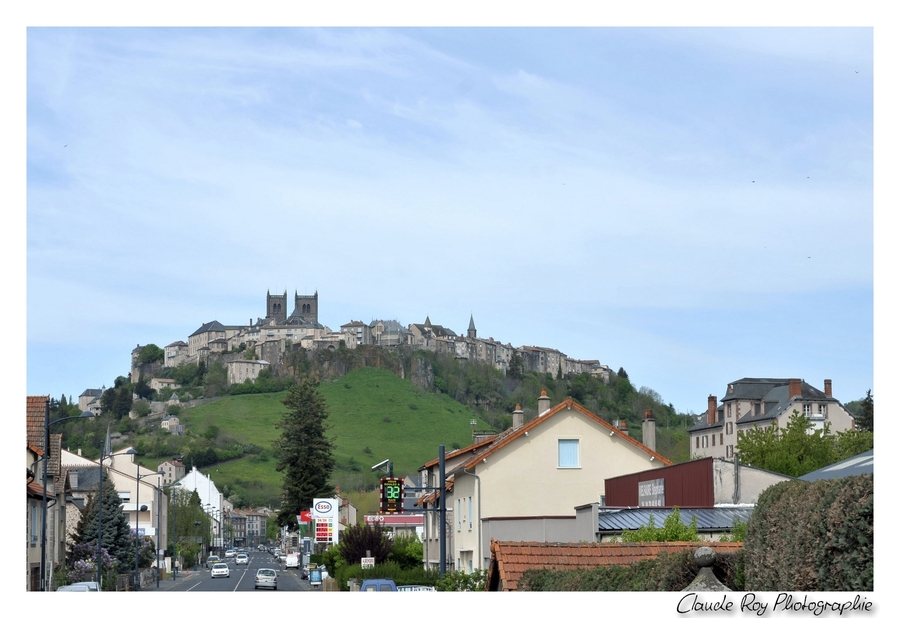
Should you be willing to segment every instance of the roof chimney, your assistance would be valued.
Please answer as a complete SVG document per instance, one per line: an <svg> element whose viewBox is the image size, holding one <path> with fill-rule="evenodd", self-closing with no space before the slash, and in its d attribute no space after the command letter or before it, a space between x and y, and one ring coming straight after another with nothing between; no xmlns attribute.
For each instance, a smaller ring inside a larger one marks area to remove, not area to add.
<svg viewBox="0 0 900 618"><path fill-rule="evenodd" d="M550 398L547 396L546 389L542 389L540 396L537 403L537 411L539 416L546 412L550 409Z"/></svg>
<svg viewBox="0 0 900 618"><path fill-rule="evenodd" d="M709 395L708 398L707 421L707 425L711 425L715 424L716 420L717 398L713 395Z"/></svg>
<svg viewBox="0 0 900 618"><path fill-rule="evenodd" d="M642 423L642 441L645 446L652 451L656 452L656 424L655 420L652 416L651 409L646 409Z"/></svg>
<svg viewBox="0 0 900 618"><path fill-rule="evenodd" d="M801 379L791 378L789 381L789 398L792 399L801 395Z"/></svg>
<svg viewBox="0 0 900 618"><path fill-rule="evenodd" d="M830 379L825 379L824 382L824 390L825 396L830 398L833 397L832 392L832 380Z"/></svg>
<svg viewBox="0 0 900 618"><path fill-rule="evenodd" d="M512 414L513 419L512 426L513 429L516 429L520 427L524 424L524 414L519 403L517 403L514 411Z"/></svg>

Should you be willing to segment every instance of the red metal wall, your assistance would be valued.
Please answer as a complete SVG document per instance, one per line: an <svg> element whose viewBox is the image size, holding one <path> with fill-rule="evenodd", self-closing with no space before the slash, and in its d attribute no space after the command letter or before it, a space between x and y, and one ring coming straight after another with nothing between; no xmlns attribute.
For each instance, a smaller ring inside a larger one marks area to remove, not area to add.
<svg viewBox="0 0 900 618"><path fill-rule="evenodd" d="M665 480L665 506L685 508L710 508L714 506L714 494L712 458L705 458L684 463L605 480L605 492L606 506L615 507L638 507L638 483L661 478Z"/></svg>

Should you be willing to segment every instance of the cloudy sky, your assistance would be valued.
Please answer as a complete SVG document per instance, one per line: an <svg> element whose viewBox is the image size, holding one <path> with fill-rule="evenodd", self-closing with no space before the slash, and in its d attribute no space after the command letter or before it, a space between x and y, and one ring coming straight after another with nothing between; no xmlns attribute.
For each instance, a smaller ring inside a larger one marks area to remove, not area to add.
<svg viewBox="0 0 900 618"><path fill-rule="evenodd" d="M203 323L246 324L265 314L265 292L319 293L321 322L335 330L350 320L396 319L405 324L430 320L461 333L472 315L480 335L507 343L553 347L570 356L625 368L635 385L651 388L680 412L703 411L709 393L722 397L727 382L746 377L801 377L818 388L829 378L841 402L862 398L873 385L873 31L868 28L394 28L104 29L31 27L27 33L27 368L27 394L76 395L127 374L134 345L185 340Z"/></svg>

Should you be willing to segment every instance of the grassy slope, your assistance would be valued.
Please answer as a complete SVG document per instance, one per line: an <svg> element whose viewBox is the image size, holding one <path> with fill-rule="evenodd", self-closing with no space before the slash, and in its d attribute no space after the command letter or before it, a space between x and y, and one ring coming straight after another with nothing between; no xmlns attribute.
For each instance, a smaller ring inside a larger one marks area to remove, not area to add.
<svg viewBox="0 0 900 618"><path fill-rule="evenodd" d="M473 414L464 406L443 395L430 394L382 369L365 368L350 373L339 380L319 386L329 411L330 435L334 438L337 467L333 476L334 482L345 489L372 488L382 474L370 472L370 467L388 458L393 462L395 475L402 476L413 473L422 464L437 457L439 444L445 444L448 450L471 443ZM227 397L186 411L180 415L189 430L200 434L213 424L243 444L253 443L268 450L280 433L276 426L282 417L284 393ZM214 481L248 497L254 503L276 506L280 485L280 473L275 472L275 458L255 456L218 464L208 471ZM480 419L474 429L487 430L488 426Z"/></svg>

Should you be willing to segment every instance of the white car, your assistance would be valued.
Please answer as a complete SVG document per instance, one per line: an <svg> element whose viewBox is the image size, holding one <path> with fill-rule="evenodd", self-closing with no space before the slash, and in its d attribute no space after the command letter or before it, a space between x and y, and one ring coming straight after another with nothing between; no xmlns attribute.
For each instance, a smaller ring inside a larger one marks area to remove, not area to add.
<svg viewBox="0 0 900 618"><path fill-rule="evenodd" d="M230 577L230 570L227 564L228 563L220 562L213 565L211 571L211 578L222 577Z"/></svg>
<svg viewBox="0 0 900 618"><path fill-rule="evenodd" d="M225 559L234 557L237 552L233 549L227 549L225 553Z"/></svg>
<svg viewBox="0 0 900 618"><path fill-rule="evenodd" d="M270 568L262 568L257 571L254 587L256 589L261 587L268 588L272 588L273 590L277 590L277 574L275 570Z"/></svg>
<svg viewBox="0 0 900 618"><path fill-rule="evenodd" d="M249 558L247 554L245 553L240 553L236 555L235 560L235 564L237 565L244 564L248 564L249 562Z"/></svg>

